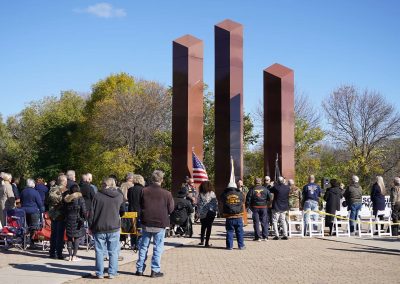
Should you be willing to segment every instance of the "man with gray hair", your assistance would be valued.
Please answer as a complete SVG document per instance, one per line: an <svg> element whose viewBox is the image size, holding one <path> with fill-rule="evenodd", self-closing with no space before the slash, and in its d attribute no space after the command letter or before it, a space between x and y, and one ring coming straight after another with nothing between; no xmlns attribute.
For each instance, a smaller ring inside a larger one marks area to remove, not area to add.
<svg viewBox="0 0 400 284"><path fill-rule="evenodd" d="M66 175L67 177L67 188L70 189L73 185L77 184L76 181L76 174L74 170L68 170Z"/></svg>
<svg viewBox="0 0 400 284"><path fill-rule="evenodd" d="M306 212L304 216L304 224L305 222L304 229L304 234L306 235L308 220L310 213L306 211L317 211L319 208L319 199L321 195L321 189L319 185L315 183L315 176L310 174L309 179L308 178L309 183L303 187L302 196L302 201L304 202L303 207L304 211ZM312 216L310 217L315 219L315 215L310 215Z"/></svg>
<svg viewBox="0 0 400 284"><path fill-rule="evenodd" d="M151 277L161 277L164 275L160 271L161 256L163 252L164 243L165 229L169 224L169 214L171 214L174 209L174 201L171 193L161 187L163 181L164 173L159 170L153 172L151 179L153 183L142 190L140 206L141 210L142 235L139 242L139 247L138 260L136 266L137 270L135 275L142 276L145 269L145 263L151 239L153 238L153 254L151 264Z"/></svg>
<svg viewBox="0 0 400 284"><path fill-rule="evenodd" d="M128 195L127 197L128 189L134 186L133 181L134 174L130 172L129 171L126 175L125 182L121 184L120 189L124 197L124 201L127 202L128 200Z"/></svg>
<svg viewBox="0 0 400 284"><path fill-rule="evenodd" d="M100 279L104 278L104 252L107 251L109 258L109 263L108 274L110 279L114 278L117 274L118 270L118 259L120 248L120 217L124 214L125 210L123 202L123 195L117 190L114 178L105 178L102 184L102 190L95 194L92 204L92 213L89 217L89 226L94 235L95 244L96 262L95 269L96 277Z"/></svg>
<svg viewBox="0 0 400 284"><path fill-rule="evenodd" d="M358 215L359 210L361 210L362 204L362 188L359 184L359 178L355 175L352 176L352 181L344 193L344 197L346 200L348 208L351 212L350 213L350 231L351 235L355 234L354 230L355 230L354 226L355 222L351 220L356 220Z"/></svg>
<svg viewBox="0 0 400 284"><path fill-rule="evenodd" d="M269 190L262 186L262 178L255 178L255 187L251 188L246 197L246 208L250 208L252 212L252 216L254 229L254 241L268 240L268 223L267 202L271 200L271 195ZM262 229L260 233L260 221Z"/></svg>
<svg viewBox="0 0 400 284"><path fill-rule="evenodd" d="M51 229L50 248L49 252L50 258L54 258L63 259L62 253L64 245L65 217L63 205L63 198L67 190L67 179L66 175L61 174L58 178L57 185L52 187L49 191L49 194L46 200L47 205L49 208L48 214L51 220Z"/></svg>

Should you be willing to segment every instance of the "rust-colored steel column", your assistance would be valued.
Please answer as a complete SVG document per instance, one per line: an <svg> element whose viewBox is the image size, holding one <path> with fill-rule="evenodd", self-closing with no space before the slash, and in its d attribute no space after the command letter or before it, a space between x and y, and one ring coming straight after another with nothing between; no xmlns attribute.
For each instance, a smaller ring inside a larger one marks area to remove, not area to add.
<svg viewBox="0 0 400 284"><path fill-rule="evenodd" d="M173 41L173 94L172 127L172 192L178 192L186 176L192 176L192 147L194 147L196 155L202 160L203 158L203 42L200 40L190 35L185 35Z"/></svg>
<svg viewBox="0 0 400 284"><path fill-rule="evenodd" d="M223 21L215 26L215 127L215 187L218 197L223 191L229 182L231 169L230 162L231 155L234 160L235 172L236 178L243 178L243 26L240 24L228 19Z"/></svg>
<svg viewBox="0 0 400 284"><path fill-rule="evenodd" d="M274 64L264 70L263 74L264 84L264 169L265 175L270 175L273 180L275 169L276 154L279 154L279 166L281 175L287 178L294 178L295 174L295 155L294 122L294 71L280 64Z"/></svg>

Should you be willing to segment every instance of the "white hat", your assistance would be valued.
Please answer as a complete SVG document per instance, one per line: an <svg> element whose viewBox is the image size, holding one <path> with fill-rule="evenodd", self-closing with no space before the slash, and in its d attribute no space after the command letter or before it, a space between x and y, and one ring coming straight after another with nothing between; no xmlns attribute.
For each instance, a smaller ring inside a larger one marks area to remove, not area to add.
<svg viewBox="0 0 400 284"><path fill-rule="evenodd" d="M236 183L233 182L229 182L228 186L226 187L231 188L237 188L237 187Z"/></svg>

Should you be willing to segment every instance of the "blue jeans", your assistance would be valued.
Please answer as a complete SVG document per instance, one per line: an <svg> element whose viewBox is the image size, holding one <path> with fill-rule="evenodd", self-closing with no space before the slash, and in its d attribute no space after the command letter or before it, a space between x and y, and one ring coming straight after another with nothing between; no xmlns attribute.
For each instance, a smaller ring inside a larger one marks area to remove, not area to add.
<svg viewBox="0 0 400 284"><path fill-rule="evenodd" d="M118 270L118 259L120 248L120 231L110 233L94 233L94 239L96 258L96 270L95 272L97 276L103 276L104 272L104 251L108 252L109 259L109 263L108 274L116 277Z"/></svg>
<svg viewBox="0 0 400 284"><path fill-rule="evenodd" d="M226 232L226 248L231 249L233 248L233 240L234 232L235 232L238 244L239 249L244 247L244 239L243 222L242 218L226 218L226 226L225 224Z"/></svg>
<svg viewBox="0 0 400 284"><path fill-rule="evenodd" d="M268 228L269 230L268 223L268 215L267 208L252 208L252 215L254 230L255 239L266 238L268 238ZM260 233L260 221L262 230Z"/></svg>
<svg viewBox="0 0 400 284"><path fill-rule="evenodd" d="M60 221L52 220L51 225L50 249L49 253L53 258L53 256L62 257L62 253L64 245L64 239L65 223L64 221Z"/></svg>
<svg viewBox="0 0 400 284"><path fill-rule="evenodd" d="M139 247L138 260L136 266L138 272L144 272L145 268L145 263L147 259L147 255L150 244L151 238L153 238L153 254L151 262L151 270L155 272L160 272L161 266L161 256L163 252L164 245L165 229L161 229L161 231L157 233L148 232L143 229L142 234L139 240Z"/></svg>
<svg viewBox="0 0 400 284"><path fill-rule="evenodd" d="M350 213L350 219L355 220L357 219L358 213L361 210L362 204L361 202L355 202L357 203L353 203L350 208L351 212ZM354 232L354 221L350 221L350 232Z"/></svg>
<svg viewBox="0 0 400 284"><path fill-rule="evenodd" d="M303 211L304 209L304 213L305 212L308 210L315 211L319 210L318 203L318 201L312 200L311 199L306 201L305 200ZM306 234L307 229L308 219L308 217L310 213L306 213L304 215L304 231ZM315 220L315 215L311 215L311 219Z"/></svg>

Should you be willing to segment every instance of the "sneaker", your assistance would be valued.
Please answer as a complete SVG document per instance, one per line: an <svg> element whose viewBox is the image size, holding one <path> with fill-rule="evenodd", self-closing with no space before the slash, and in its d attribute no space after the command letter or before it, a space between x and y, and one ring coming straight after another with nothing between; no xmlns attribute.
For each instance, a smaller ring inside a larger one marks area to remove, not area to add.
<svg viewBox="0 0 400 284"><path fill-rule="evenodd" d="M165 275L161 272L157 272L151 271L151 273L150 277L153 278L163 277Z"/></svg>
<svg viewBox="0 0 400 284"><path fill-rule="evenodd" d="M138 276L143 276L143 272L136 271L135 275Z"/></svg>
<svg viewBox="0 0 400 284"><path fill-rule="evenodd" d="M279 238L280 237L276 236L272 239L275 240L279 240Z"/></svg>
<svg viewBox="0 0 400 284"><path fill-rule="evenodd" d="M262 241L268 241L268 238L262 238Z"/></svg>
<svg viewBox="0 0 400 284"><path fill-rule="evenodd" d="M239 247L239 250L245 250L246 248L244 245L243 247Z"/></svg>
<svg viewBox="0 0 400 284"><path fill-rule="evenodd" d="M71 261L73 262L77 262L83 260L81 258L74 256L76 257L72 257Z"/></svg>
<svg viewBox="0 0 400 284"><path fill-rule="evenodd" d="M108 279L113 279L118 276L118 274L112 275L113 274L110 275L109 273Z"/></svg>
<svg viewBox="0 0 400 284"><path fill-rule="evenodd" d="M102 275L92 275L92 278L97 279L104 279L104 276Z"/></svg>
<svg viewBox="0 0 400 284"><path fill-rule="evenodd" d="M226 247L227 250L233 250L233 248Z"/></svg>
<svg viewBox="0 0 400 284"><path fill-rule="evenodd" d="M205 244L205 246L206 248L211 247L212 247L212 244Z"/></svg>
<svg viewBox="0 0 400 284"><path fill-rule="evenodd" d="M280 239L284 240L288 240L288 237L286 236L284 236Z"/></svg>
<svg viewBox="0 0 400 284"><path fill-rule="evenodd" d="M198 243L199 246L203 246L204 244L204 242L202 242Z"/></svg>
<svg viewBox="0 0 400 284"><path fill-rule="evenodd" d="M260 242L262 240L258 238L254 238L253 241L257 241Z"/></svg>

